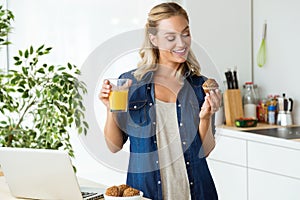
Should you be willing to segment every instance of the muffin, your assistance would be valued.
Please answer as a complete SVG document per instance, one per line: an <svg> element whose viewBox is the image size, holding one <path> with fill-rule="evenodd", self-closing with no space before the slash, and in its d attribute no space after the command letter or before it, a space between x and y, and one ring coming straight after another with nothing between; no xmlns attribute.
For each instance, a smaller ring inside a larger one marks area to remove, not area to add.
<svg viewBox="0 0 300 200"><path fill-rule="evenodd" d="M126 189L125 188L123 195L123 197L137 196L140 195L140 191L134 188L130 187Z"/></svg>
<svg viewBox="0 0 300 200"><path fill-rule="evenodd" d="M114 186L107 188L105 194L108 196L113 196L117 197L121 195L120 194L119 187L117 186Z"/></svg>
<svg viewBox="0 0 300 200"><path fill-rule="evenodd" d="M128 185L126 184L122 184L118 186L119 190L119 196L123 196L124 191L131 186Z"/></svg>
<svg viewBox="0 0 300 200"><path fill-rule="evenodd" d="M219 88L219 86L217 82L216 83L215 79L210 78L208 79L203 83L202 87L205 93L209 93L209 91L214 90Z"/></svg>

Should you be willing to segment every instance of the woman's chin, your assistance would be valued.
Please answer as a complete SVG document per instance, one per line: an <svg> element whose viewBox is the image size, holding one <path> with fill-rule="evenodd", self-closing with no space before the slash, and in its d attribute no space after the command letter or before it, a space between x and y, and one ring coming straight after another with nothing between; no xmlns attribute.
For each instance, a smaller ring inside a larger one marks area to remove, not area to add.
<svg viewBox="0 0 300 200"><path fill-rule="evenodd" d="M176 56L175 59L177 63L182 63L186 61L187 60L187 56L184 56L180 57Z"/></svg>

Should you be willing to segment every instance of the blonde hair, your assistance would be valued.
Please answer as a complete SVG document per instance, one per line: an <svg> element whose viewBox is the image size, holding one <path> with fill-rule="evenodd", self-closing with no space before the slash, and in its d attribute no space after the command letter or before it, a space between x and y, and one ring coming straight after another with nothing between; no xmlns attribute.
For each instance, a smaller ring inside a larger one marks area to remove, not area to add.
<svg viewBox="0 0 300 200"><path fill-rule="evenodd" d="M183 16L189 23L189 19L186 11L178 4L173 2L163 3L156 6L151 9L148 15L148 20L145 26L145 33L144 42L142 47L139 52L140 56L141 56L141 60L138 64L138 68L134 73L134 75L137 80L141 80L146 73L150 71L155 71L159 68L157 64L159 60L159 49L154 46L150 41L149 34L156 35L157 33L157 28L159 20L167 19L174 16ZM181 64L175 76L180 80L180 78L185 71L186 75L200 75L200 65L192 51L193 50L189 50L189 53L185 62Z"/></svg>

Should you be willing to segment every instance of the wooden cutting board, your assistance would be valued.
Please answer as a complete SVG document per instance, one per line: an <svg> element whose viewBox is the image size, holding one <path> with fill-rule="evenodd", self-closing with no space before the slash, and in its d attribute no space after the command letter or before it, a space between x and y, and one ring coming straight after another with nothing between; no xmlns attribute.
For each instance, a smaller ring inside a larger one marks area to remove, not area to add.
<svg viewBox="0 0 300 200"><path fill-rule="evenodd" d="M300 142L300 138L298 139L291 139L294 141Z"/></svg>
<svg viewBox="0 0 300 200"><path fill-rule="evenodd" d="M243 111L242 100L241 93L239 89L230 89L225 91L223 96L224 102L224 108L226 124L228 126L234 126L235 124L235 119L240 118L244 116Z"/></svg>

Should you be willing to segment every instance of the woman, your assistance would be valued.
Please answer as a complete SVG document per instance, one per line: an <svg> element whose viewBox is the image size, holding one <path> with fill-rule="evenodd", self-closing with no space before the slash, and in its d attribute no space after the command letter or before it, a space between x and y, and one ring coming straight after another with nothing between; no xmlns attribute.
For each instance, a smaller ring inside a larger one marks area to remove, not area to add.
<svg viewBox="0 0 300 200"><path fill-rule="evenodd" d="M130 138L130 157L127 178L127 184L144 192L144 196L153 199L182 199L192 199L211 200L218 199L214 183L206 162L206 156L214 149L215 142L211 127L213 114L219 109L221 96L218 90L205 94L201 86L207 78L200 75L200 66L190 48L191 40L188 17L186 11L176 3L163 3L151 8L145 30L145 38L143 46L140 51L141 61L135 70L122 74L120 78L128 78L132 81L129 93L129 112L116 114L109 111L109 105L108 101L111 88L109 81L105 80L98 98L107 106L107 118L104 130L107 146L113 152L117 152L122 149L124 143Z"/></svg>

